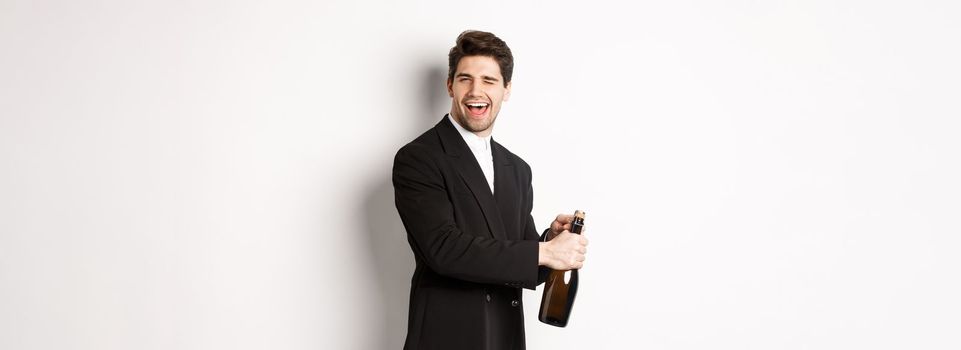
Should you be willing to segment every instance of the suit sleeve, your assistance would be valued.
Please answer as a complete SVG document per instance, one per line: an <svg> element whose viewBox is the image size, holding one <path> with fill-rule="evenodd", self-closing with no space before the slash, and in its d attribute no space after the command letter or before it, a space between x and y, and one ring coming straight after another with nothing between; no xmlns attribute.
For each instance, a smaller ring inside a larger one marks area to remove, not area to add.
<svg viewBox="0 0 961 350"><path fill-rule="evenodd" d="M534 289L538 283L538 241L525 239L518 241L507 241L467 234L458 228L455 222L453 208L444 185L443 176L439 168L430 157L429 151L412 144L400 149L395 158L392 178L395 194L395 203L408 234L408 239L412 248L434 272L450 277L478 283L506 285Z"/></svg>
<svg viewBox="0 0 961 350"><path fill-rule="evenodd" d="M536 226L534 222L533 217L531 214L533 207L533 189L531 183L528 184L527 203L528 207L524 208L528 218L525 226L525 230L524 234L525 240L534 240L539 242L544 241L544 239L549 233L549 228L544 231L540 236L537 233ZM545 266L538 266L537 277L537 282L535 286L545 282L551 270L551 269ZM528 178L531 179L529 168L528 169ZM535 288L525 286L525 288L533 289Z"/></svg>

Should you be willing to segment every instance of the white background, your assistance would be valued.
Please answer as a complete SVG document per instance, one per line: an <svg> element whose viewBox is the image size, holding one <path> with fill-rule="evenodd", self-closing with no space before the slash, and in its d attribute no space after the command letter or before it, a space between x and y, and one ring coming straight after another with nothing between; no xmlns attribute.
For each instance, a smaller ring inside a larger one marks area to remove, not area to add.
<svg viewBox="0 0 961 350"><path fill-rule="evenodd" d="M400 349L406 328L407 296L413 260L392 201L391 164L395 150L440 120L450 105L444 89L447 52L462 29L489 29L510 43L516 59L513 95L498 119L493 137L529 162L534 169L535 219L543 227L559 212L587 210L591 246L571 324L563 330L536 321L541 290L526 293L528 345L536 349L959 349L961 322L961 181L961 7L954 1L678 1L643 4L589 1L488 2L230 1L0 1L0 349Z"/></svg>

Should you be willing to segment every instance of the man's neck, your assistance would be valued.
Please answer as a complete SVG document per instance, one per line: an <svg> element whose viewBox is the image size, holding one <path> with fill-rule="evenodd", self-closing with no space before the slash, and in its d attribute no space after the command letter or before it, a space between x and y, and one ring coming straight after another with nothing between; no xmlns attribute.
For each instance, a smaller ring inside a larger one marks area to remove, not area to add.
<svg viewBox="0 0 961 350"><path fill-rule="evenodd" d="M478 137L481 138L485 138L489 137L492 133L492 128L487 129L487 130L479 132L471 132L474 134Z"/></svg>

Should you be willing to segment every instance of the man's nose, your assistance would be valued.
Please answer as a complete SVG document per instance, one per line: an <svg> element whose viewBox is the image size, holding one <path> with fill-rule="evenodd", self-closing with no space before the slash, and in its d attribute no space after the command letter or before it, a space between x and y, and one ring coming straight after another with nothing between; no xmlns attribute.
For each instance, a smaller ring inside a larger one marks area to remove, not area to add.
<svg viewBox="0 0 961 350"><path fill-rule="evenodd" d="M477 96L475 97L483 96L483 92L481 88L481 84L478 82L473 82L470 87L469 94L471 96Z"/></svg>

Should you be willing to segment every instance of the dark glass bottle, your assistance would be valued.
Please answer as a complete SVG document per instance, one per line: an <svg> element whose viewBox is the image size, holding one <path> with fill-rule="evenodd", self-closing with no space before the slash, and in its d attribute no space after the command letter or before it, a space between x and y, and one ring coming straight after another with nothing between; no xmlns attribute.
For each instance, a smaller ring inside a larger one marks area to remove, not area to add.
<svg viewBox="0 0 961 350"><path fill-rule="evenodd" d="M565 327L568 322L576 294L578 285L578 270L573 269L568 271L561 271L551 270L545 284L539 315L539 320L544 323L559 327ZM578 210L575 213L570 232L580 234L584 224L585 213ZM565 274L569 274L569 278L565 279Z"/></svg>

